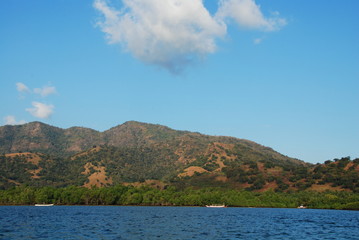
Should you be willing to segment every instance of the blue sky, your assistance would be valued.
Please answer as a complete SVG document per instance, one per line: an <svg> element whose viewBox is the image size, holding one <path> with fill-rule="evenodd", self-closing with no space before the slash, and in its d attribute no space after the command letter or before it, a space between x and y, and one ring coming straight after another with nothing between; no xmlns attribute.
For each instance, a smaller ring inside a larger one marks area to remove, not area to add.
<svg viewBox="0 0 359 240"><path fill-rule="evenodd" d="M184 0L177 5L175 0L98 1L46 0L3 0L0 4L0 125L39 121L63 128L82 126L102 131L131 120L165 125L175 129L199 132L206 134L232 136L251 140L272 148L288 156L315 163L343 156L359 157L359 2L355 0L304 0L298 1L274 0L270 1L232 0L216 1Z"/></svg>

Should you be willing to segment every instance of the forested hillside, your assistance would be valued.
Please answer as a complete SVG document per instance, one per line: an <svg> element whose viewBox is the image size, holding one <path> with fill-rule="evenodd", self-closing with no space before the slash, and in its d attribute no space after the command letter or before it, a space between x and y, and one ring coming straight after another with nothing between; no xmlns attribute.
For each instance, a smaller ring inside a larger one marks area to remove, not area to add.
<svg viewBox="0 0 359 240"><path fill-rule="evenodd" d="M213 187L261 192L270 190L281 192L304 190L312 190L317 191L334 190L359 191L359 159L351 159L347 157L315 165L285 156L269 148L250 141L231 137L210 136L186 131L177 131L164 126L135 122L128 122L103 132L99 132L88 128L75 127L67 129L56 128L39 122L35 122L23 125L0 127L0 165L0 189L7 189L16 186L25 185L37 187L51 186L56 187L76 186L93 187L112 186L117 184L150 185L160 188L174 185L177 189Z"/></svg>

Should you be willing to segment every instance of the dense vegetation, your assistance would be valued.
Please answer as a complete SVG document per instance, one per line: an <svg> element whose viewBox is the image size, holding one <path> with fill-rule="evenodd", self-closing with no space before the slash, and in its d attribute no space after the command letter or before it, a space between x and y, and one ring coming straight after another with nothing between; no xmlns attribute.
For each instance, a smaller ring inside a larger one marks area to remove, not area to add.
<svg viewBox="0 0 359 240"><path fill-rule="evenodd" d="M64 188L55 188L51 187L35 188L27 186L22 186L0 191L0 204L15 205L32 205L36 203L53 203L59 205L137 205L160 206L204 206L208 204L223 204L234 207L265 207L288 208L295 208L300 205L304 205L310 208L343 209L359 210L359 194L347 192L331 192L329 191L321 193L310 191L306 191L287 193L282 193L270 191L259 193L244 191L227 190L215 188L205 188L199 189L187 188L183 190L179 190L174 187L169 187L163 190L147 186L139 187L117 185L112 187L100 188L87 188L71 186Z"/></svg>

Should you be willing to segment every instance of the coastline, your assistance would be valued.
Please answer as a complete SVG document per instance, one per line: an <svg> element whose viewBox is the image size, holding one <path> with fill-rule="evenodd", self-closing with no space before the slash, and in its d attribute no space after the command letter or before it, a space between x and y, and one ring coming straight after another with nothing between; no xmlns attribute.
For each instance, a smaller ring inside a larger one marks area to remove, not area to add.
<svg viewBox="0 0 359 240"><path fill-rule="evenodd" d="M159 208L163 207L174 208L211 208L204 205L205 206L187 205L134 205L79 205L73 204L71 205L55 204L50 207L154 207ZM332 210L353 211L359 211L359 209L346 209L324 208L313 208L305 207L307 208L289 207L280 207L260 206L227 206L223 207L219 207L214 209L232 208L236 208L257 209L288 209L309 210ZM33 204L0 204L0 207L40 207Z"/></svg>

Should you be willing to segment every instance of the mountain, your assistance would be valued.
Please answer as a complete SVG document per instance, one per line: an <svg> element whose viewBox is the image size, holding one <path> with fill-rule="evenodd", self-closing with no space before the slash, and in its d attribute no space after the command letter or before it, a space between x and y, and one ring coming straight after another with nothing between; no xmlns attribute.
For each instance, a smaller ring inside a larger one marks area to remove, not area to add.
<svg viewBox="0 0 359 240"><path fill-rule="evenodd" d="M248 140L230 137L210 136L192 132L174 130L164 126L130 121L103 132L99 132L88 128L78 127L63 129L55 127L39 122L34 122L22 125L0 127L0 163L2 167L0 171L0 188L8 188L15 185L26 184L36 186L55 186L59 187L73 185L89 187L93 185L102 186L117 184L150 184L162 187L166 185L173 185L179 188L192 187L199 188L207 186L262 191L272 189L278 191L283 191L308 189L318 190L335 189L339 190L346 189L354 190L358 188L358 161L345 158L326 165L315 166L283 155L269 148ZM345 181L337 181L338 176L344 176Z"/></svg>
<svg viewBox="0 0 359 240"><path fill-rule="evenodd" d="M33 122L28 124L11 126L7 125L0 128L0 152L6 153L27 152L31 151L44 153L53 155L70 156L70 155L88 148L94 143L99 144L101 143L101 133L88 128L74 127L67 129L63 129L55 127L39 122Z"/></svg>
<svg viewBox="0 0 359 240"><path fill-rule="evenodd" d="M88 128L78 127L73 127L66 129L57 128L40 122L34 122L22 125L11 126L7 125L0 128L0 153L38 152L56 156L70 156L79 152L84 151L96 145L104 145L118 147L166 147L176 148L177 154L182 160L191 156L197 151L205 151L209 144L217 142L225 144L231 144L238 145L246 152L249 150L255 152L259 155L271 156L277 159L299 163L299 161L293 159L282 155L268 148L247 140L230 137L223 137L211 136L185 131L177 131L164 126L130 121L103 132L99 132Z"/></svg>

